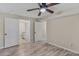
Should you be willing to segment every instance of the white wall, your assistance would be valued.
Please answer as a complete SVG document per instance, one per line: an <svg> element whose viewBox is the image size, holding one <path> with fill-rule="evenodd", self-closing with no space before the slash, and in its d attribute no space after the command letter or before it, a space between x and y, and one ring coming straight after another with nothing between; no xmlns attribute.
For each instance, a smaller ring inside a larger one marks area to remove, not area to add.
<svg viewBox="0 0 79 59"><path fill-rule="evenodd" d="M71 16L56 18L58 19L55 18L54 20L53 18L49 19L48 18L47 25L47 37L48 43L53 44L51 45L56 45L64 48L74 52L79 53L79 15L78 14L76 15Z"/></svg>
<svg viewBox="0 0 79 59"><path fill-rule="evenodd" d="M4 42L3 37L3 18L4 17L0 16L0 49L3 48L4 44L2 43Z"/></svg>

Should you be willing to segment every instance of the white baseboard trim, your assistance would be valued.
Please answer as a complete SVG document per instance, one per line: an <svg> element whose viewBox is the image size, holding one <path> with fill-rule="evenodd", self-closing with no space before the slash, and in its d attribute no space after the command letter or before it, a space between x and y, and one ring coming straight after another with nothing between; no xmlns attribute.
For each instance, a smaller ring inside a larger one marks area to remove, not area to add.
<svg viewBox="0 0 79 59"><path fill-rule="evenodd" d="M60 46L56 44L54 44L50 42L46 41L46 43L53 45L57 47L62 48L69 51L74 53L79 54L79 52L71 50L71 49L63 47L64 46Z"/></svg>

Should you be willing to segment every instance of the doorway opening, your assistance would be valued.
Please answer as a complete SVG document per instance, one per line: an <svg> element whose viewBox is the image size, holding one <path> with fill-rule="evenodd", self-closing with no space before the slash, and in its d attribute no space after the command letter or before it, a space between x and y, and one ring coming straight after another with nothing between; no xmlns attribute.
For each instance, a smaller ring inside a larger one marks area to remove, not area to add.
<svg viewBox="0 0 79 59"><path fill-rule="evenodd" d="M27 43L25 42L30 42L30 21L29 20L25 20L21 19L19 22L19 33L20 37L19 35L20 41L19 40L20 44Z"/></svg>

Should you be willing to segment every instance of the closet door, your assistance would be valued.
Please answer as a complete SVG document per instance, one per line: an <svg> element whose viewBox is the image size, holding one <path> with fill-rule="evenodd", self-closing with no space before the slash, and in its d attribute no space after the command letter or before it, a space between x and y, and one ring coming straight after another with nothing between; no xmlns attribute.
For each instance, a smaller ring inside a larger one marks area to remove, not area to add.
<svg viewBox="0 0 79 59"><path fill-rule="evenodd" d="M35 41L45 41L46 39L46 22L35 22Z"/></svg>
<svg viewBox="0 0 79 59"><path fill-rule="evenodd" d="M17 19L9 18L5 18L5 48L8 47L14 46L19 44L19 20Z"/></svg>

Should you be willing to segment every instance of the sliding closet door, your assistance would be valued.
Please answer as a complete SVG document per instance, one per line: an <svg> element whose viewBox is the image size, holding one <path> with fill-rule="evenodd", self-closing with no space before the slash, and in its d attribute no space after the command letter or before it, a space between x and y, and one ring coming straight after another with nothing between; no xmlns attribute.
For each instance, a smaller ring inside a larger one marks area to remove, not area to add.
<svg viewBox="0 0 79 59"><path fill-rule="evenodd" d="M5 48L8 47L14 46L19 44L19 20L17 19L9 18L5 18Z"/></svg>

